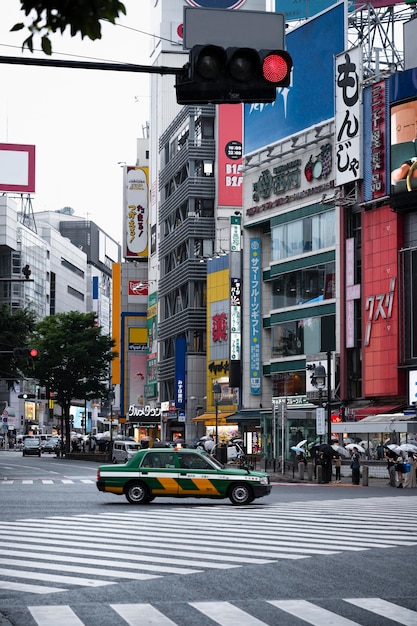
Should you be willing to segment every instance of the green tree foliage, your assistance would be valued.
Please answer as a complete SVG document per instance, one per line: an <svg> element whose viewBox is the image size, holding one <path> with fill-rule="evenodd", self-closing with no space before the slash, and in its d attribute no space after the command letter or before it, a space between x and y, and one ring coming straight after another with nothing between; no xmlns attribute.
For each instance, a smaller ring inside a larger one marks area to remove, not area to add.
<svg viewBox="0 0 417 626"><path fill-rule="evenodd" d="M13 355L14 348L23 347L33 347L29 345L29 338L34 330L36 322L36 317L34 312L27 308L14 311L11 311L8 305L4 304L0 306L0 378L6 380L9 389L14 387L14 385L21 377L19 371L24 364L28 365L27 361L23 364L21 359L16 359Z"/></svg>
<svg viewBox="0 0 417 626"><path fill-rule="evenodd" d="M120 14L126 14L125 6L118 0L20 0L22 10L32 21L27 25L20 23L13 26L12 31L16 31L27 28L31 34L23 43L22 48L26 47L33 53L34 35L41 36L41 43L44 53L50 55L52 51L52 46L49 37L50 33L60 32L62 34L68 26L72 37L80 32L82 38L87 37L92 40L101 39L101 19L113 23Z"/></svg>
<svg viewBox="0 0 417 626"><path fill-rule="evenodd" d="M117 355L113 350L115 343L111 337L102 334L100 327L96 326L96 318L94 313L81 313L73 311L46 317L37 324L33 337L33 343L39 351L38 357L34 360L32 377L37 378L40 384L56 394L56 402L61 406L65 425L65 432L70 433L70 404L75 399L96 399L107 397L109 388L109 367L111 362ZM67 451L70 445L69 437L66 438Z"/></svg>

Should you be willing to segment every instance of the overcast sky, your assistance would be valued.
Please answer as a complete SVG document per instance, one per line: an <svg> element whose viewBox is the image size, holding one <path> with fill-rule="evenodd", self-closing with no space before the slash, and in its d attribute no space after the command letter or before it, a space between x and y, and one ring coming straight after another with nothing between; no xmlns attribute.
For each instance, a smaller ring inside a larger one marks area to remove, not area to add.
<svg viewBox="0 0 417 626"><path fill-rule="evenodd" d="M77 215L94 221L122 244L122 169L118 162L134 165L136 160L136 138L144 136L142 130L149 118L149 74L36 67L0 64L0 143L36 144L36 191L32 198L34 212L46 210L52 211L68 206L72 207ZM56 34L52 36L53 58L66 59L113 61L149 65L150 42L149 29L150 1L146 0L124 0L128 15L117 22L129 28L104 24L102 28L102 39L95 42L77 36L73 38ZM13 25L26 19L20 9L20 0L0 0L0 56L21 56L21 44L27 35L25 31L9 32ZM40 50L31 55L27 50L23 55L48 59Z"/></svg>

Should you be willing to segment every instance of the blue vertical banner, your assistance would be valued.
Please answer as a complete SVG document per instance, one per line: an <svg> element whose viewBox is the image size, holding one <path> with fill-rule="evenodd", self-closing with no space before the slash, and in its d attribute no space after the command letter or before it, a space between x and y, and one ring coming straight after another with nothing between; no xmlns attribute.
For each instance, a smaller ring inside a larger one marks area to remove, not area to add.
<svg viewBox="0 0 417 626"><path fill-rule="evenodd" d="M249 317L250 333L250 393L256 395L261 394L261 238L250 238L250 265L249 288L249 293L250 313Z"/></svg>
<svg viewBox="0 0 417 626"><path fill-rule="evenodd" d="M185 386L186 352L186 340L182 337L177 337L175 341L175 404L177 409L185 409Z"/></svg>

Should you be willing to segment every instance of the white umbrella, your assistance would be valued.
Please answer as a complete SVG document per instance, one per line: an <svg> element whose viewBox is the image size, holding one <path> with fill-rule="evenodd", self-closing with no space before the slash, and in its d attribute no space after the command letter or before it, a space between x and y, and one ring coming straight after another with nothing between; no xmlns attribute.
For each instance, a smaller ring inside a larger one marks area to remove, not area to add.
<svg viewBox="0 0 417 626"><path fill-rule="evenodd" d="M296 444L297 447L301 447L305 445L307 443L307 439L305 439L301 441Z"/></svg>
<svg viewBox="0 0 417 626"><path fill-rule="evenodd" d="M332 444L331 447L338 453L346 457L350 456L349 455L346 449L341 446L336 444Z"/></svg>
<svg viewBox="0 0 417 626"><path fill-rule="evenodd" d="M417 454L417 446L410 443L406 443L399 446L400 449L406 452L411 452Z"/></svg>
<svg viewBox="0 0 417 626"><path fill-rule="evenodd" d="M345 448L349 450L353 450L353 448L357 448L358 451L364 454L365 450L361 445L353 443L350 443L345 445Z"/></svg>
<svg viewBox="0 0 417 626"><path fill-rule="evenodd" d="M397 453L400 454L401 452L401 447L395 444L388 444L386 447L392 451Z"/></svg>

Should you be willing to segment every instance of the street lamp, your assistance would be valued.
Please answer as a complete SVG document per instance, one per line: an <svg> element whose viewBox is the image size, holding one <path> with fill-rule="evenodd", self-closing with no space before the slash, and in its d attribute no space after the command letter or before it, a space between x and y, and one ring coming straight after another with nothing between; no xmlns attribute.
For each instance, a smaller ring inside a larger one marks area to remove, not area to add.
<svg viewBox="0 0 417 626"><path fill-rule="evenodd" d="M322 392L326 385L326 378L327 380L327 442L330 446L331 442L331 392L331 352L327 352L327 375L326 373L326 369L320 364L315 367L311 380L312 384L319 390L319 407L322 408Z"/></svg>
<svg viewBox="0 0 417 626"><path fill-rule="evenodd" d="M215 405L215 432L216 448L216 452L218 452L218 442L219 444L218 435L218 409L219 403L221 399L222 393L221 385L217 382L214 382L212 389L213 397ZM218 456L216 453L216 458Z"/></svg>

